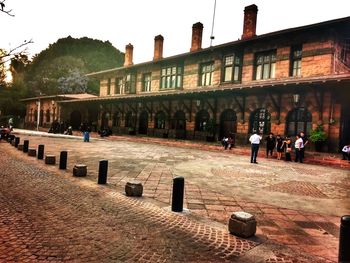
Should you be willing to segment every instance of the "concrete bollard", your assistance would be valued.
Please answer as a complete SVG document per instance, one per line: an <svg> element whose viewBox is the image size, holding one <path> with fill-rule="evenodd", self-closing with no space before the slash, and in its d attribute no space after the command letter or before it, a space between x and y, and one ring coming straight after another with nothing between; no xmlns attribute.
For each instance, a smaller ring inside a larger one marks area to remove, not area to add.
<svg viewBox="0 0 350 263"><path fill-rule="evenodd" d="M60 154L59 169L65 170L67 167L67 151L61 151Z"/></svg>
<svg viewBox="0 0 350 263"><path fill-rule="evenodd" d="M20 137L16 137L15 139L15 143L14 147L17 148L19 144L20 141Z"/></svg>
<svg viewBox="0 0 350 263"><path fill-rule="evenodd" d="M34 148L30 148L28 151L28 156L36 157L36 149Z"/></svg>
<svg viewBox="0 0 350 263"><path fill-rule="evenodd" d="M340 233L339 238L339 255L338 260L339 258L339 263L349 263L350 261L350 215L345 215L341 217Z"/></svg>
<svg viewBox="0 0 350 263"><path fill-rule="evenodd" d="M125 186L125 192L127 196L130 196L141 197L143 193L143 186L141 182L134 180L130 180L132 181L128 181Z"/></svg>
<svg viewBox="0 0 350 263"><path fill-rule="evenodd" d="M76 164L73 169L73 176L80 177L85 177L87 174L87 166L83 164Z"/></svg>
<svg viewBox="0 0 350 263"><path fill-rule="evenodd" d="M37 159L43 159L44 157L44 145L40 145L39 144L38 149Z"/></svg>
<svg viewBox="0 0 350 263"><path fill-rule="evenodd" d="M45 155L45 164L54 165L56 164L56 159L55 155Z"/></svg>
<svg viewBox="0 0 350 263"><path fill-rule="evenodd" d="M100 160L99 165L98 182L98 184L106 184L107 182L107 178L108 164L108 160Z"/></svg>
<svg viewBox="0 0 350 263"><path fill-rule="evenodd" d="M29 140L24 140L23 145L23 153L27 153L29 148Z"/></svg>
<svg viewBox="0 0 350 263"><path fill-rule="evenodd" d="M184 189L184 177L178 176L173 179L173 183L172 202L172 211L175 212L182 212L183 210Z"/></svg>
<svg viewBox="0 0 350 263"><path fill-rule="evenodd" d="M240 237L247 238L255 235L256 231L256 227L257 223L255 217L252 215L248 213L241 211L239 212L235 212L231 215L228 226L228 229L230 233L236 235Z"/></svg>

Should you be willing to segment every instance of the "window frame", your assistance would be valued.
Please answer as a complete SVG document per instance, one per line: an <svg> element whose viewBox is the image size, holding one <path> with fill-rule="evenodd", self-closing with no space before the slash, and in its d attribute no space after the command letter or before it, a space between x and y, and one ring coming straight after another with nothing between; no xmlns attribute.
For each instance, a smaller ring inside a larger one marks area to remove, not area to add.
<svg viewBox="0 0 350 263"><path fill-rule="evenodd" d="M260 108L255 110L251 113L250 120L250 130L249 128L250 133L254 133L256 132L264 134L269 134L271 130L271 115L267 109L265 108ZM262 126L259 124L263 122L264 122L264 125ZM262 132L259 128L259 127L263 127ZM262 114L264 114L264 116L262 119Z"/></svg>
<svg viewBox="0 0 350 263"><path fill-rule="evenodd" d="M107 96L110 95L111 95L111 78L108 78L107 83Z"/></svg>
<svg viewBox="0 0 350 263"><path fill-rule="evenodd" d="M157 129L165 129L166 121L166 115L164 111L158 111L155 116L154 128Z"/></svg>
<svg viewBox="0 0 350 263"><path fill-rule="evenodd" d="M184 69L183 65L179 64L175 64L170 66L162 67L160 71L160 90L177 89L181 89L183 86L183 75ZM173 86L173 80L175 80L175 84ZM175 72L173 71L175 68Z"/></svg>
<svg viewBox="0 0 350 263"><path fill-rule="evenodd" d="M277 51L278 50L274 49L272 50L261 52L259 52L255 54L254 65L254 80L259 80L274 79L276 73ZM265 77L265 75L267 72L269 76ZM260 56L261 58L261 62L259 61ZM261 66L261 68L259 71L259 66Z"/></svg>
<svg viewBox="0 0 350 263"><path fill-rule="evenodd" d="M303 131L307 137L310 133L312 129L312 114L304 107L296 107L289 111L287 115L286 122L286 134L289 136L294 136ZM293 130L290 129L290 124L293 123L294 125ZM302 123L303 128L299 128L299 123ZM299 111L303 111L303 113L299 115ZM290 132L293 131L294 129L294 132Z"/></svg>
<svg viewBox="0 0 350 263"><path fill-rule="evenodd" d="M124 78L122 77L116 77L115 80L115 87L114 94L116 95L123 94Z"/></svg>
<svg viewBox="0 0 350 263"><path fill-rule="evenodd" d="M152 84L152 73L150 72L146 73L145 72L142 76L142 92L151 92ZM146 77L147 79L149 76L149 80L147 80L147 83L146 81ZM149 84L146 87L146 83Z"/></svg>
<svg viewBox="0 0 350 263"><path fill-rule="evenodd" d="M210 62L201 63L199 69L199 86L201 86L205 87L213 85L213 81L214 67L214 61L208 61ZM208 67L209 66L211 67L210 70L205 70L203 73L204 68ZM209 84L207 84L207 77L209 74ZM206 83L203 83L203 76L204 78L204 82Z"/></svg>
<svg viewBox="0 0 350 263"><path fill-rule="evenodd" d="M292 77L301 77L301 73L302 53L302 45L300 44L298 45L294 45L291 47L290 58L290 69L289 76ZM295 67L295 62L297 62L297 67Z"/></svg>
<svg viewBox="0 0 350 263"><path fill-rule="evenodd" d="M135 94L136 92L136 85L137 77L136 73L132 72L128 73L127 73L124 78L124 93L127 94Z"/></svg>
<svg viewBox="0 0 350 263"><path fill-rule="evenodd" d="M223 83L237 83L241 82L242 72L242 56L234 53L232 53L230 54L224 55L222 61L222 75L221 79ZM226 69L229 69L227 68L231 68L232 71L231 72L230 80L226 80ZM231 64L227 64L226 61L226 60L228 57L232 57L232 62ZM234 77L237 76L237 78Z"/></svg>

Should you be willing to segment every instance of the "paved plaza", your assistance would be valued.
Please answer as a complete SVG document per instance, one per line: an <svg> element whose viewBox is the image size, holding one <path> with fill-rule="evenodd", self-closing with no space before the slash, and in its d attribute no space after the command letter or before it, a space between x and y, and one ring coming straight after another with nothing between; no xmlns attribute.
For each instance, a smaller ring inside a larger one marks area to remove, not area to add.
<svg viewBox="0 0 350 263"><path fill-rule="evenodd" d="M45 153L59 156L60 151L68 150L68 170L60 171L57 166L48 166L42 161L24 154L5 142L0 143L0 177L2 188L0 195L0 261L35 262L39 260L63 262L218 262L337 262L340 215L350 214L350 170L306 164L290 163L273 159L258 158L259 164L251 164L247 156L230 154L224 151L218 152L164 145L157 140L146 142L136 137L121 137L113 136L106 139L92 139L88 144L80 138L58 138L18 134L22 140L29 139L30 147L36 148L40 144L45 144ZM229 234L227 230L228 219L233 212L242 210L254 214L259 222L256 238L242 239ZM185 180L185 206L190 212L178 214L170 212L172 180L175 176L183 176ZM144 197L138 199L126 197L123 193L125 183L133 177L144 184ZM98 163L102 158L109 161L107 186L97 186ZM77 162L88 165L88 176L84 178L72 178L72 168Z"/></svg>

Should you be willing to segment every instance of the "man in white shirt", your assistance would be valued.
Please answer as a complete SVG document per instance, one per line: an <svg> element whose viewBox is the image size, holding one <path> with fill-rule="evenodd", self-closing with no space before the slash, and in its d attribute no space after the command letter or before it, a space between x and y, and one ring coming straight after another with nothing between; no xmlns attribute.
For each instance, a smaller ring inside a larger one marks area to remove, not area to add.
<svg viewBox="0 0 350 263"><path fill-rule="evenodd" d="M349 160L350 162L350 143L349 145L345 145L342 150L343 158L343 160Z"/></svg>
<svg viewBox="0 0 350 263"><path fill-rule="evenodd" d="M249 140L251 143L251 163L253 163L257 164L256 158L257 158L260 142L262 138L262 136L257 134L258 133L255 133L250 136Z"/></svg>
<svg viewBox="0 0 350 263"><path fill-rule="evenodd" d="M301 152L304 147L303 140L300 136L301 135L296 135L295 148L295 152L296 156L295 158L295 162L298 162L298 160L301 164L303 161L303 156L302 152Z"/></svg>

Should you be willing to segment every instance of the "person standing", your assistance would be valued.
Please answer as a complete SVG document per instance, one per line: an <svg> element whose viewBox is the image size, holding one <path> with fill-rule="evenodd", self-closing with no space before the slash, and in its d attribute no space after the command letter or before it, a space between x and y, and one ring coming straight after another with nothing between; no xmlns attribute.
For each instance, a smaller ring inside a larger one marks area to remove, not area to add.
<svg viewBox="0 0 350 263"><path fill-rule="evenodd" d="M285 149L285 161L292 161L291 156L292 147L292 143L291 139L287 136L285 139L285 141L283 142Z"/></svg>
<svg viewBox="0 0 350 263"><path fill-rule="evenodd" d="M285 146L283 138L279 135L278 134L276 138L276 142L277 158L279 160L281 160L282 156L282 154L284 151Z"/></svg>
<svg viewBox="0 0 350 263"><path fill-rule="evenodd" d="M259 134L255 133L250 136L249 140L251 143L251 163L253 163L257 164L257 157L259 149L260 142L262 138L263 137Z"/></svg>
<svg viewBox="0 0 350 263"><path fill-rule="evenodd" d="M268 159L269 153L272 158L274 147L275 149L276 141L276 140L273 133L270 133L269 136L267 136L265 140L266 140L266 156Z"/></svg>
<svg viewBox="0 0 350 263"><path fill-rule="evenodd" d="M296 135L295 148L295 154L296 154L295 158L295 162L299 162L298 161L301 163L303 162L303 158L302 151L301 153L303 146L304 148L303 141L300 135Z"/></svg>
<svg viewBox="0 0 350 263"><path fill-rule="evenodd" d="M303 141L303 145L300 152L302 157L302 159L304 159L305 153L305 147L308 143L308 139L304 132L302 130L300 133L300 137Z"/></svg>

